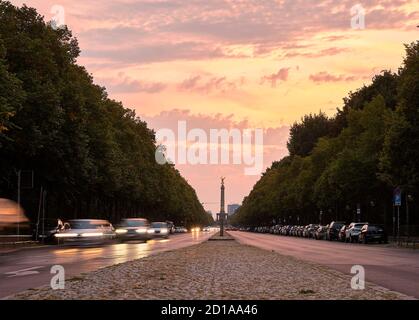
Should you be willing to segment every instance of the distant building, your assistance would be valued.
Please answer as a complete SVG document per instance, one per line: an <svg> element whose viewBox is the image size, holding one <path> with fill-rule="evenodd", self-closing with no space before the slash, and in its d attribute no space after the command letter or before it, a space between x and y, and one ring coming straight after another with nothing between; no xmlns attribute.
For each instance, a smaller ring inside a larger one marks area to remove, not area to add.
<svg viewBox="0 0 419 320"><path fill-rule="evenodd" d="M227 212L229 216L234 214L240 207L240 205L238 204L231 204L227 206Z"/></svg>

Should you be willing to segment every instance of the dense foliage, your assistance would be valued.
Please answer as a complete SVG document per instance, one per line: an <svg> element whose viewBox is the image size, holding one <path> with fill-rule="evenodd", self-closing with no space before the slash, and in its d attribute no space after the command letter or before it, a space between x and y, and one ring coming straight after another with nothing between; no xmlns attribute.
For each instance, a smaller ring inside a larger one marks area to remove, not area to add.
<svg viewBox="0 0 419 320"><path fill-rule="evenodd" d="M16 200L17 194L17 171L22 170L34 171L34 188L22 188L22 204L29 217L33 219L37 216L41 188L47 191L46 202L47 217L77 218L88 217L102 217L115 221L124 216L144 216L154 220L168 219L185 225L210 223L210 217L204 210L193 189L172 165L158 165L155 160L155 133L129 109L124 108L122 104L108 98L105 89L94 84L91 75L75 62L80 52L77 41L66 27L57 29L46 23L36 10L25 6L18 8L5 1L0 1L0 196Z"/></svg>
<svg viewBox="0 0 419 320"><path fill-rule="evenodd" d="M419 198L419 41L406 46L406 56L403 63L397 74L387 71L374 77L371 84L351 93L344 100L344 105L333 118L328 118L323 113L303 117L301 122L292 125L288 147L290 155L278 162L273 163L256 184L233 219L236 224L252 225L271 224L274 220L278 223L319 223L321 210L323 223L336 219L350 221L360 218L364 221L372 221L392 226L393 206L392 198L394 188L400 186L404 192L401 222L406 223L406 200L410 209L410 223L419 223L415 204ZM357 208L361 209L361 217L357 216Z"/></svg>

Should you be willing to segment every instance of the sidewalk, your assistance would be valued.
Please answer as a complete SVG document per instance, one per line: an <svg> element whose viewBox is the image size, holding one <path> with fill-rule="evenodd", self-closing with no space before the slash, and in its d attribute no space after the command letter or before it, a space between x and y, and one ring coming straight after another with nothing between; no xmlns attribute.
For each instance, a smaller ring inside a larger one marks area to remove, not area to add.
<svg viewBox="0 0 419 320"><path fill-rule="evenodd" d="M350 288L351 277L321 266L301 261L272 252L240 244L234 241L208 241L198 245L178 250L166 252L141 259L105 268L67 280L64 290L52 290L47 287L29 290L13 297L13 299L118 299L167 299L171 300L184 299L188 300L215 299L225 300L229 299L248 300L282 299L410 299L406 296L369 283L364 290L354 290Z"/></svg>

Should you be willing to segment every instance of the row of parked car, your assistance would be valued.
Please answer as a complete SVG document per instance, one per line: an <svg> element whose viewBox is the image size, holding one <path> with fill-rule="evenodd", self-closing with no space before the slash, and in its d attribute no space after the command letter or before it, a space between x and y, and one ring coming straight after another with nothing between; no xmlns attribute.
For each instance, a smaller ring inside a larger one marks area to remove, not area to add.
<svg viewBox="0 0 419 320"><path fill-rule="evenodd" d="M175 227L173 223L169 221L161 222L150 222L146 219L142 218L127 218L121 220L119 224L114 227L108 220L88 219L75 219L64 222L59 219L54 219L37 227L34 237L38 240L43 240L47 242L80 244L85 243L98 243L116 239L122 242L129 240L138 240L147 241L156 238L168 238L170 234L177 233L185 233L189 231L185 228L180 226Z"/></svg>
<svg viewBox="0 0 419 320"><path fill-rule="evenodd" d="M318 240L336 240L344 242L357 243L367 243L372 242L387 243L388 239L383 226L378 224L373 224L366 222L353 222L348 225L344 222L340 221L334 221L327 225L310 224L305 226L297 225L280 225L240 228L241 231L245 231L263 233L268 233L287 236L310 238Z"/></svg>

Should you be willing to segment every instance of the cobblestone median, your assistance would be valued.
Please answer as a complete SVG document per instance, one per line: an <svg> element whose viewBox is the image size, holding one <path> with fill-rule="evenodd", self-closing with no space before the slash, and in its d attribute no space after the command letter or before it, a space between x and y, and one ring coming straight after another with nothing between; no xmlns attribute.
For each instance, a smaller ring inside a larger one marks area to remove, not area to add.
<svg viewBox="0 0 419 320"><path fill-rule="evenodd" d="M329 269L272 252L240 244L235 241L210 241L201 244L179 250L166 252L145 258L101 269L66 281L64 290L53 290L47 287L25 291L11 298L14 299L180 299L194 300L199 299L360 299L407 299L407 296L367 283L365 290L353 290L350 286L351 277Z"/></svg>

